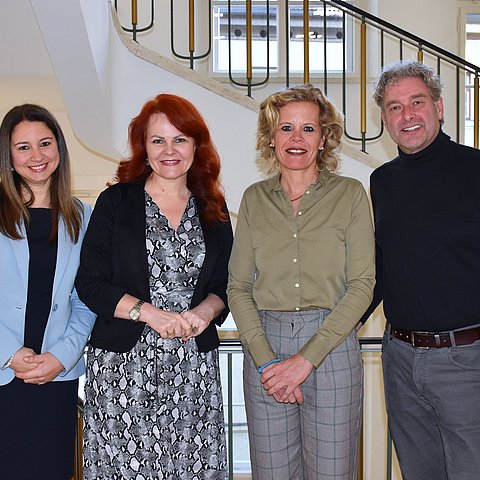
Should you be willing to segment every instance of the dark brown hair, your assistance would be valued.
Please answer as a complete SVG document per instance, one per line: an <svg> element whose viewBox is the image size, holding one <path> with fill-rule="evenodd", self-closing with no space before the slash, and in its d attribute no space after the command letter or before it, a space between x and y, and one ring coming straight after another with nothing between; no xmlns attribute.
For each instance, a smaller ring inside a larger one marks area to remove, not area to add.
<svg viewBox="0 0 480 480"><path fill-rule="evenodd" d="M43 107L32 104L24 104L12 108L5 116L0 127L0 232L10 238L15 239L21 239L21 222L29 223L28 207L34 203L35 197L33 192L27 183L13 168L10 145L12 133L16 126L23 121L44 123L54 136L57 142L59 154L59 165L51 177L50 190L50 200L52 211L52 229L50 235L50 242L57 238L58 230L58 223L61 218L72 241L77 243L82 221L83 207L80 201L71 195L71 182L70 161L65 139L59 124L53 115Z"/></svg>

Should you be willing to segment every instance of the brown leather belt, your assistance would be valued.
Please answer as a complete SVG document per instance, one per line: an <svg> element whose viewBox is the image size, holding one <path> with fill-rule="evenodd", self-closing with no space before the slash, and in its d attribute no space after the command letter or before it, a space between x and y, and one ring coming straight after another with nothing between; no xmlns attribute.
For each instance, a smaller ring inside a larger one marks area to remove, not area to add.
<svg viewBox="0 0 480 480"><path fill-rule="evenodd" d="M409 331L396 328L392 326L390 328L390 334L396 338L410 344L415 347L428 348L437 348L448 347L472 344L474 342L480 339L480 327L475 327L467 329L442 332ZM451 341L453 336L454 342Z"/></svg>

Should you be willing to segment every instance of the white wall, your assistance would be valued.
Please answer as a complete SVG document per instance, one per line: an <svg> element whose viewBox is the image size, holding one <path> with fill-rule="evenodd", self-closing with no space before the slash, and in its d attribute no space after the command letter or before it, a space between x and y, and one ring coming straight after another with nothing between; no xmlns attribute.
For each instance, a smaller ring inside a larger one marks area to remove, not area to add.
<svg viewBox="0 0 480 480"><path fill-rule="evenodd" d="M88 196L102 190L113 175L116 165L88 148L78 139L73 130L64 100L61 94L53 68L29 0L2 1L0 3L0 13L3 23L0 33L0 119L13 106L25 103L39 104L47 108L56 116L64 131L72 160L74 189L83 190L81 197L92 204L95 198ZM76 56L71 55L72 64ZM57 14L56 20L61 21Z"/></svg>

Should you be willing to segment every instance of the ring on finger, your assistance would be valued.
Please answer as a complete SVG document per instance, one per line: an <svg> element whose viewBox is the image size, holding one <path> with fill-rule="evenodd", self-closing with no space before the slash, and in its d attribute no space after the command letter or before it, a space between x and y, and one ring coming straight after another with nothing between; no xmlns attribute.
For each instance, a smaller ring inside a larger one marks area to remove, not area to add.
<svg viewBox="0 0 480 480"><path fill-rule="evenodd" d="M196 326L192 326L191 330L192 334L196 334L198 331L198 327Z"/></svg>

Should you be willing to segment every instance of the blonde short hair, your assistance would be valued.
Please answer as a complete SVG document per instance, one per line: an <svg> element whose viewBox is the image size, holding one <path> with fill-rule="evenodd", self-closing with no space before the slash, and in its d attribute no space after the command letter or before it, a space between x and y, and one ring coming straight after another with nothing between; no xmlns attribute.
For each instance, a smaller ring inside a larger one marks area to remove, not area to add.
<svg viewBox="0 0 480 480"><path fill-rule="evenodd" d="M274 149L269 146L279 121L279 110L289 102L310 102L319 106L319 124L325 139L323 150L318 152L317 159L317 168L320 172L324 167L333 172L337 170L340 162L338 150L343 132L343 120L341 114L336 108L325 96L320 89L308 84L289 88L283 91L272 94L261 103L257 125L257 140L256 144L257 156L257 163L262 172L268 176L272 176L280 172L280 165Z"/></svg>

